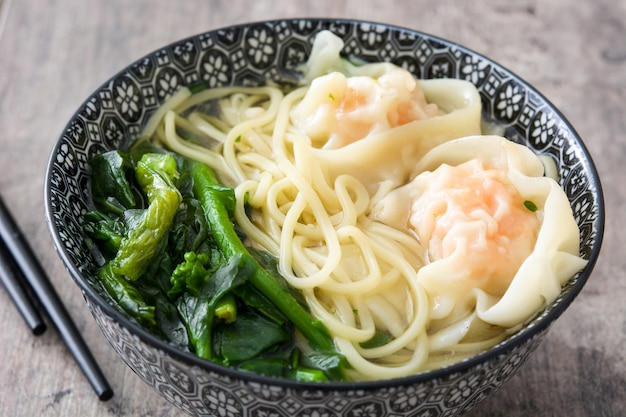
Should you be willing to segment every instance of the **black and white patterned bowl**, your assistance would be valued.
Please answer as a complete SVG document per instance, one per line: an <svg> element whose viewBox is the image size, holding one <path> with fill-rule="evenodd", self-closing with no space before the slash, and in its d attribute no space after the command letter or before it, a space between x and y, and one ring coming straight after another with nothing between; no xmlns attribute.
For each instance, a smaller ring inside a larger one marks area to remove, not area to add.
<svg viewBox="0 0 626 417"><path fill-rule="evenodd" d="M493 61L454 43L416 31L380 24L347 20L296 19L252 23L204 33L166 46L136 61L106 82L85 101L67 124L51 154L45 184L46 216L55 246L75 282L79 285L89 308L102 332L125 363L150 386L173 404L191 415L204 416L458 416L471 409L495 391L517 371L541 342L552 324L572 302L588 279L600 251L604 225L604 208L600 182L592 161L579 136L559 112L535 89ZM307 60L315 34L324 28L344 38L346 55L369 61L390 61L406 68L420 78L460 78L476 84L482 99L484 120L504 126L507 137L556 160L562 186L568 196L581 232L581 253L589 262L585 269L568 282L558 299L523 329L489 351L447 368L409 377L376 382L314 384L272 379L243 373L207 362L170 346L148 333L106 302L94 284L96 265L81 229L81 217L92 207L87 162L96 154L116 148L127 148L137 137L147 119L161 103L181 86L203 83L211 87L230 85L258 85L269 79L286 82L293 79L295 67Z"/></svg>

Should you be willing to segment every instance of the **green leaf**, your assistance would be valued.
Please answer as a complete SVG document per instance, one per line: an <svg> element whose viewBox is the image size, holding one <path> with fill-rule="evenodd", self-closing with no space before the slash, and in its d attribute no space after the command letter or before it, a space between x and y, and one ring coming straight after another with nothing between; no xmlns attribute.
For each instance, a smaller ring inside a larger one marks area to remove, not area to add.
<svg viewBox="0 0 626 417"><path fill-rule="evenodd" d="M305 382L323 382L328 381L326 374L321 370L301 367L301 368L296 369L294 379Z"/></svg>
<svg viewBox="0 0 626 417"><path fill-rule="evenodd" d="M178 346L185 347L189 346L189 339L185 325L182 322L177 307L172 303L160 292L161 296L156 299L155 314L157 325L163 337L170 342Z"/></svg>
<svg viewBox="0 0 626 417"><path fill-rule="evenodd" d="M91 175L91 188L94 202L113 207L118 203L125 208L131 208L135 206L135 199L129 182L126 175L133 172L134 166L129 156L121 151L116 150L100 154L96 156L90 161ZM113 199L114 203L107 203L108 199Z"/></svg>
<svg viewBox="0 0 626 417"><path fill-rule="evenodd" d="M155 315L155 307L147 303L140 291L123 277L113 272L110 264L106 264L99 272L99 279L109 294L115 301L119 307L140 323L151 327L156 324Z"/></svg>
<svg viewBox="0 0 626 417"><path fill-rule="evenodd" d="M215 310L221 298L230 291L245 282L250 274L249 270L240 267L240 258L235 256L219 267L212 275L207 274L202 288L198 288L197 276L193 276L193 268L189 271L187 285L193 285L200 295L196 296L187 291L183 292L176 302L183 321L187 327L191 344L198 356L207 359L215 359L212 347L213 324L215 315Z"/></svg>
<svg viewBox="0 0 626 417"><path fill-rule="evenodd" d="M379 347L384 345L388 343L393 340L393 336L389 333L378 330L376 330L373 337L367 341L360 343L360 346L365 349L369 349Z"/></svg>
<svg viewBox="0 0 626 417"><path fill-rule="evenodd" d="M211 344L211 333L213 321L213 314L209 304L205 299L191 296L187 293L183 293L176 301L176 305L187 330L190 344L194 349L197 356L206 359L213 359Z"/></svg>
<svg viewBox="0 0 626 417"><path fill-rule="evenodd" d="M124 223L117 218L108 215L99 211L91 211L83 216L83 230L93 239L97 242L98 247L105 255L110 257L115 256L118 250L126 229Z"/></svg>
<svg viewBox="0 0 626 417"><path fill-rule="evenodd" d="M280 325L284 324L286 321L286 317L281 311L253 286L247 284L239 287L235 291L237 295L248 307L256 310L267 318Z"/></svg>
<svg viewBox="0 0 626 417"><path fill-rule="evenodd" d="M284 377L288 368L288 364L286 360L282 358L277 358L272 357L268 358L259 358L250 360L241 364L236 368L257 374L275 377Z"/></svg>
<svg viewBox="0 0 626 417"><path fill-rule="evenodd" d="M249 313L240 313L235 322L220 327L216 342L219 346L219 354L229 363L243 361L250 359L260 354L270 348L282 343L290 342L290 335L284 328L269 320L262 316Z"/></svg>
<svg viewBox="0 0 626 417"><path fill-rule="evenodd" d="M343 369L350 368L344 356L337 353L317 353L313 353L302 357L302 365L321 370L332 380L343 380Z"/></svg>
<svg viewBox="0 0 626 417"><path fill-rule="evenodd" d="M125 276L131 280L136 280L143 274L149 263L153 261L165 243L169 231L182 199L181 195L173 184L173 180L177 175L177 167L174 158L166 154L145 154L137 165L135 174L138 182L148 198L149 205L123 239L116 257L111 261L113 272Z"/></svg>
<svg viewBox="0 0 626 417"><path fill-rule="evenodd" d="M530 200L525 200L523 204L528 210L532 212L536 212L538 209L537 205L532 201Z"/></svg>

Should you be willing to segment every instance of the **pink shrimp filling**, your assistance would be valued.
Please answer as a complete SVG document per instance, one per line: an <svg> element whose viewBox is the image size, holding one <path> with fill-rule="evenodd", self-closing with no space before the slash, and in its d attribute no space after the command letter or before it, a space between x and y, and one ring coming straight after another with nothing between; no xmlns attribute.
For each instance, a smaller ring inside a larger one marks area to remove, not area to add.
<svg viewBox="0 0 626 417"><path fill-rule="evenodd" d="M536 214L525 207L524 200L513 186L504 177L503 173L495 169L487 169L476 159L457 166L443 165L431 173L426 190L412 205L410 223L420 239L427 246L429 262L448 259L463 266L462 278L476 281L474 285L494 295L503 295L520 266L533 250L541 223Z"/></svg>

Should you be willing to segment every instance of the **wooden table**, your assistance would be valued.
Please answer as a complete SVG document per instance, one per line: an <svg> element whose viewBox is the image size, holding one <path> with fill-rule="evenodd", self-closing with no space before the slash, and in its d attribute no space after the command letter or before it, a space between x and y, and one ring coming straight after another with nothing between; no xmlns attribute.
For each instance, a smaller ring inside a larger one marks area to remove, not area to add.
<svg viewBox="0 0 626 417"><path fill-rule="evenodd" d="M0 191L115 390L115 397L106 403L98 400L53 328L37 338L28 331L3 288L0 295L0 416L177 416L182 415L142 383L117 357L97 328L78 291L55 252L44 220L43 179L49 152L68 119L88 95L123 66L161 46L184 37L231 24L283 17L339 17L364 19L405 26L453 40L495 59L533 84L561 109L585 140L602 176L606 198L607 226L602 256L587 286L569 310L556 322L546 340L521 371L469 416L626 416L626 405L626 181L626 0L569 1L565 0L473 0L469 2L416 0L253 0L130 0L1 0L4 30L0 39Z"/></svg>

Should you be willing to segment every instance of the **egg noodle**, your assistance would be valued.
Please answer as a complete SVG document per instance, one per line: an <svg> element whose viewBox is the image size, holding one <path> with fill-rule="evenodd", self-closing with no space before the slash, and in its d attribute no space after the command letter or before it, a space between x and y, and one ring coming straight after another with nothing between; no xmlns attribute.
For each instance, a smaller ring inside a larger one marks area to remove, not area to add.
<svg viewBox="0 0 626 417"><path fill-rule="evenodd" d="M543 176L543 164L526 148L494 136L482 136L480 97L472 84L457 80L416 80L406 71L387 63L354 65L338 57L343 43L329 32L319 33L311 56L304 70L303 86L287 92L275 86L214 88L193 94L183 88L148 122L144 134L174 151L212 166L224 184L234 187L237 200L235 219L250 244L277 257L280 272L290 286L301 291L312 314L326 326L340 351L352 365L350 380L366 380L399 377L449 365L492 347L559 294L560 288L585 262L578 257L578 230L564 195L554 180ZM494 197L500 204L492 211L459 202L460 209L468 208L463 225L446 226L436 222L445 219L454 202L444 194L439 213L431 203L438 198L435 190L459 194L454 185L470 174L438 170L440 166L454 167L468 161L481 161L474 169L490 177L509 198ZM509 206L530 201L536 206L519 215L531 218L528 231L522 231L524 242L502 232L502 219L510 215ZM506 257L502 267L492 260L512 242L525 254L515 262ZM495 243L495 248L478 251L467 225L474 225L480 236ZM467 266L472 257L476 264L496 265L492 269ZM445 174L453 176L446 187ZM438 180L438 189L428 188ZM454 234L454 242L445 240Z"/></svg>

